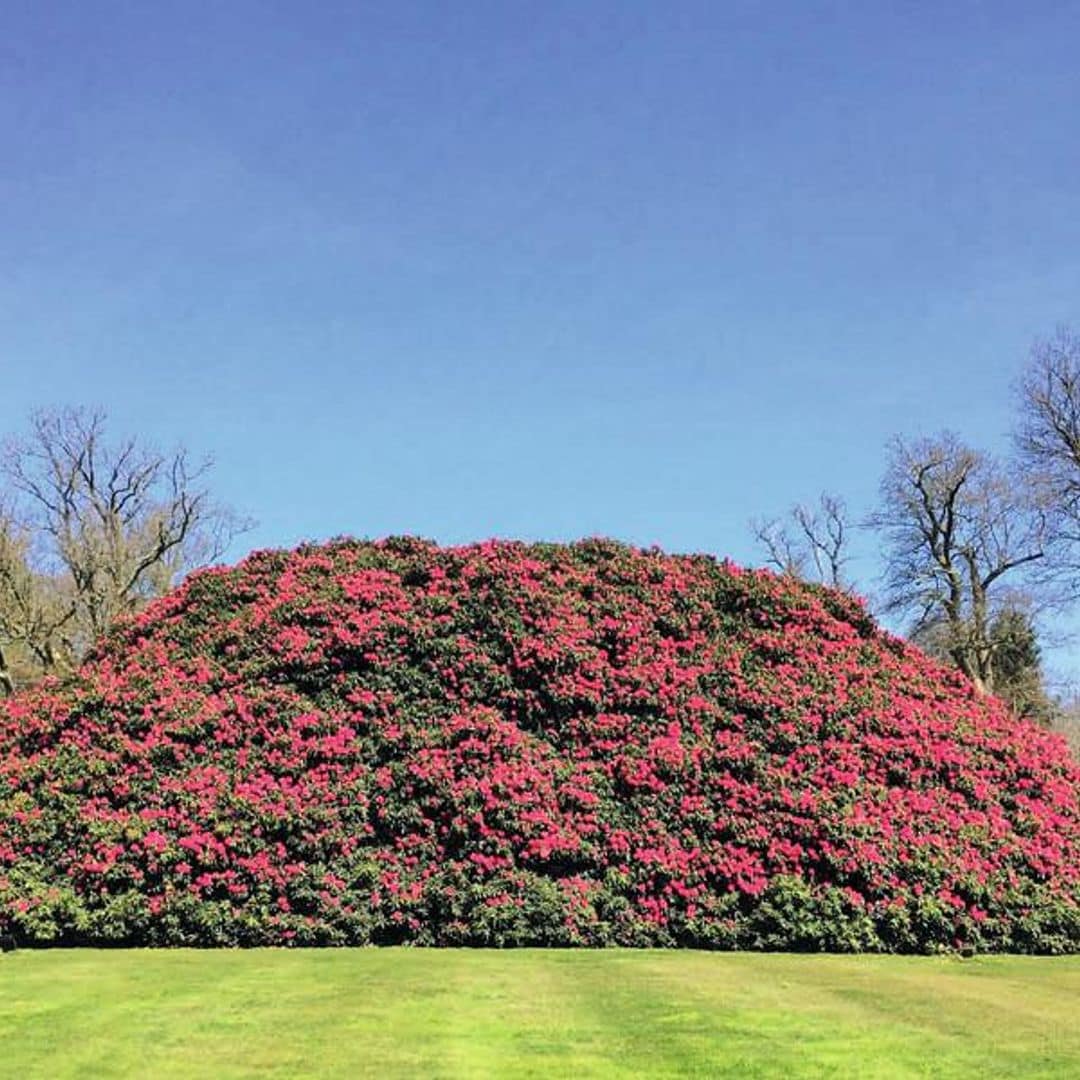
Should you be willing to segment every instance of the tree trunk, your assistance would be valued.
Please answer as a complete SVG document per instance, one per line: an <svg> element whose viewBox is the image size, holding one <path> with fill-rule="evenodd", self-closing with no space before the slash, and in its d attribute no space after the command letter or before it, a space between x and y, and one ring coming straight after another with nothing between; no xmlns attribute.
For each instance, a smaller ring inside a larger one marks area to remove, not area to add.
<svg viewBox="0 0 1080 1080"><path fill-rule="evenodd" d="M9 670L6 655L1 647L0 650L0 692L5 697L11 696L14 692L14 683Z"/></svg>

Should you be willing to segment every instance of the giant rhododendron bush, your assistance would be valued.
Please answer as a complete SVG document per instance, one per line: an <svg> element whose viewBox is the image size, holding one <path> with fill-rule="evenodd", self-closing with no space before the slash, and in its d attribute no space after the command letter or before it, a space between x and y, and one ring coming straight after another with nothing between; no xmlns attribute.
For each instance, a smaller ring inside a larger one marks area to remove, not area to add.
<svg viewBox="0 0 1080 1080"><path fill-rule="evenodd" d="M838 594L702 557L675 557L597 540L566 546L492 542L458 549L397 538L254 554L237 567L204 572L112 634L75 678L21 695L0 707L0 927L25 943L198 944L658 945L739 948L919 951L958 948L1067 951L1080 941L1080 775L1061 741L1021 721L873 623L859 604Z"/></svg>

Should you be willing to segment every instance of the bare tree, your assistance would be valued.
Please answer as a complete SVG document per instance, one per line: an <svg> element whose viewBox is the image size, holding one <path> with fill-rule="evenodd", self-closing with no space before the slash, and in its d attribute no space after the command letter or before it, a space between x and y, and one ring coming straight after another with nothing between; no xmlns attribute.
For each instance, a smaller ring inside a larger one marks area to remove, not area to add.
<svg viewBox="0 0 1080 1080"><path fill-rule="evenodd" d="M755 540L765 556L765 564L780 573L793 578L804 578L806 563L806 554L796 542L793 536L789 522L781 518L750 519L749 525Z"/></svg>
<svg viewBox="0 0 1080 1080"><path fill-rule="evenodd" d="M1056 540L1055 558L1048 569L1069 581L1073 598L1080 589L1080 337L1061 327L1053 338L1035 343L1019 388L1020 412L1016 441L1019 458L1029 487L1040 499L1047 513L1049 525Z"/></svg>
<svg viewBox="0 0 1080 1080"><path fill-rule="evenodd" d="M850 588L844 569L849 561L848 542L850 529L846 505L840 497L823 492L815 506L800 504L793 507L786 518L755 519L750 522L751 529L766 558L766 564L784 574L804 579L811 579L838 588Z"/></svg>
<svg viewBox="0 0 1080 1080"><path fill-rule="evenodd" d="M1037 612L1047 593L1034 571L1046 557L1049 539L1045 514L1023 485L992 457L969 448L950 432L937 437L909 443L898 437L890 445L888 466L881 488L881 508L868 522L880 531L886 543L886 609L913 616L913 636L934 633L953 662L981 691L995 691L1007 639L993 630L1005 609Z"/></svg>
<svg viewBox="0 0 1080 1080"><path fill-rule="evenodd" d="M114 444L107 442L105 413L80 408L35 412L27 436L8 439L0 456L0 473L8 490L8 501L0 513L0 646L13 646L35 662L39 672L61 672L74 666L119 615L135 611L173 586L186 571L219 558L231 540L249 524L213 500L204 485L211 461L192 462L184 450L164 454L132 437ZM0 684L12 687L12 671L4 662Z"/></svg>
<svg viewBox="0 0 1080 1080"><path fill-rule="evenodd" d="M0 510L0 686L6 694L13 692L17 681L28 681L37 672L57 669L58 656L67 654L67 631L74 613L70 595L63 580L34 571L31 558L32 540L28 529L19 523L9 510Z"/></svg>

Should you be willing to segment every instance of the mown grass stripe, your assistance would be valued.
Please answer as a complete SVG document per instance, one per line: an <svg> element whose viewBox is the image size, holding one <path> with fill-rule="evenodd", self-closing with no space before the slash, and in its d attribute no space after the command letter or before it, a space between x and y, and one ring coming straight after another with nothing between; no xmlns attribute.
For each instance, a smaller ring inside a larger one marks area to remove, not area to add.
<svg viewBox="0 0 1080 1080"><path fill-rule="evenodd" d="M725 954L649 951L370 950L94 951L23 952L0 958L0 1077L223 1077L509 1077L1053 1077L1080 1076L1080 958L994 957L968 961L949 958Z"/></svg>

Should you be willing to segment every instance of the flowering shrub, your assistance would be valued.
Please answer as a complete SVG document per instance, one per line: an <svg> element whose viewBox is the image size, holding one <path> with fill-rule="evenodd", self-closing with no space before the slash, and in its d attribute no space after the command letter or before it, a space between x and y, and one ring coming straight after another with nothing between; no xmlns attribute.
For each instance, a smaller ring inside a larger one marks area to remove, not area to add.
<svg viewBox="0 0 1080 1080"><path fill-rule="evenodd" d="M70 682L47 684L0 706L0 929L27 943L202 945L415 943L433 945L653 945L751 949L1068 951L1080 943L1080 773L1062 742L977 696L964 680L876 627L856 600L699 556L679 558L596 539L567 546L494 542L448 549L410 538L255 553L237 567L204 571L113 633Z"/></svg>

